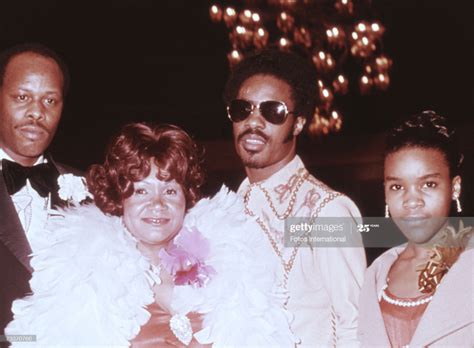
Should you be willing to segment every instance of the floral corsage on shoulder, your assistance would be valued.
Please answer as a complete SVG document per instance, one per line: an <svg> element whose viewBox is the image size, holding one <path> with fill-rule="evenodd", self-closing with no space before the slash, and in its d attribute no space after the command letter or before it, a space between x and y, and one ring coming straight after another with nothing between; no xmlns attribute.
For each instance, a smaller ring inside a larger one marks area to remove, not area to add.
<svg viewBox="0 0 474 348"><path fill-rule="evenodd" d="M188 229L183 227L183 228L169 245L160 251L159 255L161 260L161 265L173 276L175 285L191 285L194 287L204 287L216 273L215 269L211 266L206 264L210 254L210 247L209 240L203 237L201 233L195 228Z"/></svg>
<svg viewBox="0 0 474 348"><path fill-rule="evenodd" d="M86 183L85 178L80 176L76 176L72 174L63 174L58 177L58 183L59 189L58 194L60 199L68 203L73 205L78 204L82 202L87 199L93 199L93 195L88 191Z"/></svg>

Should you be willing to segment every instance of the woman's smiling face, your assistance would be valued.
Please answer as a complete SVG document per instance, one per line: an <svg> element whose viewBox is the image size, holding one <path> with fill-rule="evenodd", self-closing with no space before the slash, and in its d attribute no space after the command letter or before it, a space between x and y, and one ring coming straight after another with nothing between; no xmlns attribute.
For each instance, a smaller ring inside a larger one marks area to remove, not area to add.
<svg viewBox="0 0 474 348"><path fill-rule="evenodd" d="M125 225L132 234L138 241L139 244L147 248L158 248L165 247L168 243L178 233L182 226L186 209L186 201L184 192L182 186L174 180L165 181L161 180L157 177L158 169L156 165L152 162L150 173L147 177L140 181L133 183L134 187L134 193L123 201L123 220Z"/></svg>

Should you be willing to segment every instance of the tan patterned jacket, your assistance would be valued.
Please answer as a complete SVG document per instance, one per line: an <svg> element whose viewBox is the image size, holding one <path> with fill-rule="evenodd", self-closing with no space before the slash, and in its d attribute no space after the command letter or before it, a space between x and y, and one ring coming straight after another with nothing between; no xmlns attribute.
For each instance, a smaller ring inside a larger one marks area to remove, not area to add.
<svg viewBox="0 0 474 348"><path fill-rule="evenodd" d="M302 346L316 347L345 346L358 346L356 335L358 312L358 300L366 265L365 253L362 247L325 247L311 248L307 247L291 248L283 248L284 217L347 217L360 218L360 212L354 203L347 197L333 190L309 174L300 158L296 156L286 166L262 182L250 184L247 177L240 186L239 191L247 205L248 213L255 216L260 222L262 232L270 235L273 243L269 240L268 247L279 250L283 257L283 261L274 251L275 261L281 265L281 282L286 283L283 262L287 265L289 300L286 307L294 314L292 329L300 339Z"/></svg>

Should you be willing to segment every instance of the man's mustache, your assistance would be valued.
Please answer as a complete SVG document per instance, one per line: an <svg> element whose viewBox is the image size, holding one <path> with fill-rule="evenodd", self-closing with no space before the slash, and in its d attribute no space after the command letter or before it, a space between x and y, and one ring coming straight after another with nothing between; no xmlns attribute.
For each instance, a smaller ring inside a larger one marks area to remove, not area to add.
<svg viewBox="0 0 474 348"><path fill-rule="evenodd" d="M14 128L21 128L25 126L32 126L40 128L40 129L49 134L50 133L49 129L42 123L37 121L32 120L34 121L28 121L18 125Z"/></svg>
<svg viewBox="0 0 474 348"><path fill-rule="evenodd" d="M269 136L268 136L260 130L258 129L252 129L250 128L238 135L237 140L240 141L244 136L253 134L262 137L266 142L269 138Z"/></svg>

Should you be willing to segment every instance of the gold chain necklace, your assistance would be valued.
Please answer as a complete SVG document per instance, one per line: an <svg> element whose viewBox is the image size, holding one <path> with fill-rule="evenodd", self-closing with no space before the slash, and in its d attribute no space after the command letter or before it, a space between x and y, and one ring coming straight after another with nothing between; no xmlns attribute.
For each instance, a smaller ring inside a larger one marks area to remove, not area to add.
<svg viewBox="0 0 474 348"><path fill-rule="evenodd" d="M267 227L259 217L255 217L257 222L267 237L274 251L279 258L284 270L283 278L284 277L283 283L283 287L287 290L287 286L290 272L291 272L297 253L299 247L299 243L294 247L291 255L287 262L285 262L282 252L280 251L274 238L272 237L270 232ZM249 216L256 216L252 211L248 210Z"/></svg>
<svg viewBox="0 0 474 348"><path fill-rule="evenodd" d="M295 260L300 243L299 243L294 247L289 259L285 261L282 251L279 249L276 241L271 234L268 227L265 224L248 206L250 199L252 188L251 184L244 196L244 213L252 217L256 217L256 221L259 225L267 237L274 251L280 260L284 270L283 278L284 276L283 285L286 290L287 287L289 276ZM296 201L296 196L302 184L309 174L306 170L303 175L301 175L291 196L289 204L284 213L280 215L273 204L269 192L259 184L254 185L262 190L269 205L276 217L280 220L284 220L292 213L294 205Z"/></svg>
<svg viewBox="0 0 474 348"><path fill-rule="evenodd" d="M271 209L275 215L279 220L284 220L289 217L293 210L294 205L296 201L296 196L301 186L309 174L306 170L299 178L297 182L294 190L291 195L289 203L287 208L283 214L279 214L276 209L271 199L269 192L259 183L255 184L263 193ZM251 188L248 189L248 194L250 197ZM250 198L248 196L248 201Z"/></svg>

